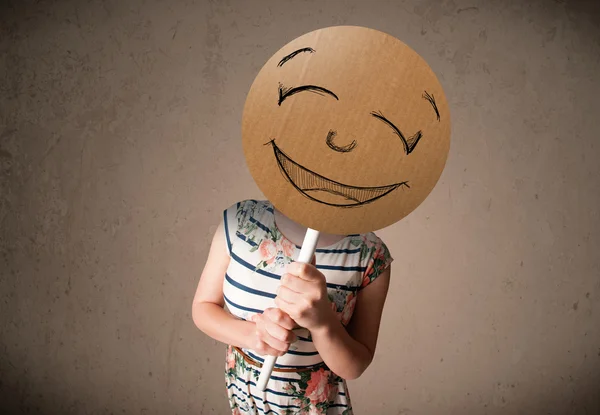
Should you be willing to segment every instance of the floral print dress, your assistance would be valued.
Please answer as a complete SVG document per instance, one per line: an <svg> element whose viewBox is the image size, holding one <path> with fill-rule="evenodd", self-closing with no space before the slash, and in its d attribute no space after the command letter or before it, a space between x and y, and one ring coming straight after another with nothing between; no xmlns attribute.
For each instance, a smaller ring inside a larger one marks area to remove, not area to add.
<svg viewBox="0 0 600 415"><path fill-rule="evenodd" d="M284 356L279 357L265 392L257 389L257 382L263 357L251 350L243 349L242 354L234 347L228 345L226 359L226 385L232 414L272 414L277 415L324 414L353 414L346 381L327 368L311 340L310 331L298 328L295 332L298 339ZM274 306L275 293L286 265L296 258L300 249L284 237L276 226L273 206L267 201L246 200L238 203L224 211L224 225L230 261L223 286L224 300L230 313L238 318L248 320L254 315ZM359 291L378 277L393 261L386 246L374 233L359 235L349 235L332 246L315 250L316 266L326 277L329 299L342 324L347 325L352 316Z"/></svg>

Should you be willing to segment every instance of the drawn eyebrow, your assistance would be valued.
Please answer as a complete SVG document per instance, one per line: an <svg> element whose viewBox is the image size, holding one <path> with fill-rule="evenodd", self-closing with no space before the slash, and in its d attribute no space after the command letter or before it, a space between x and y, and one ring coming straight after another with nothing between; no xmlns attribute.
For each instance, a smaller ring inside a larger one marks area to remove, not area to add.
<svg viewBox="0 0 600 415"><path fill-rule="evenodd" d="M293 58L297 55L304 52L314 53L316 51L315 50L309 47L305 47L297 50L287 55L282 59L280 61L277 66L280 67L288 61Z"/></svg>
<svg viewBox="0 0 600 415"><path fill-rule="evenodd" d="M436 104L434 96L426 92L428 91L424 91L424 94L421 96L425 99L429 101L433 108L436 114L438 122L439 120L440 122L440 114Z"/></svg>
<svg viewBox="0 0 600 415"><path fill-rule="evenodd" d="M407 155L411 153L414 149L418 142L422 137L422 131L420 130L412 136L406 139L402 132L380 112L371 112L371 115L378 119L382 121L393 129L395 133L399 136L402 141Z"/></svg>
<svg viewBox="0 0 600 415"><path fill-rule="evenodd" d="M325 88L313 85L307 85L291 88L287 88L280 84L279 85L279 92L278 105L280 106L283 101L289 96L303 91L307 91L315 93L319 95L328 94L332 96L337 100L339 100L337 95L331 91Z"/></svg>

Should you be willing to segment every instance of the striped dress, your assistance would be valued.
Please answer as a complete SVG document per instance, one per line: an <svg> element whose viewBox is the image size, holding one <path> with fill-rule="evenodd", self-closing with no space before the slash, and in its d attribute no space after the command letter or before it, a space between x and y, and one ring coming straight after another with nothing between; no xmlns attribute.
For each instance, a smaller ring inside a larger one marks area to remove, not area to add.
<svg viewBox="0 0 600 415"><path fill-rule="evenodd" d="M256 383L260 371L255 362L263 363L263 358L252 350L243 349L244 356L231 346L227 347L226 366L226 384L232 414L353 414L346 382L327 368L311 340L310 331L298 328L295 332L298 339L284 356L278 358L273 374L264 392L257 388ZM282 235L275 223L273 206L267 201L247 200L236 204L224 211L224 226L230 261L223 284L224 301L230 313L240 319L248 320L254 315L274 306L275 293L286 265L296 258L300 249ZM347 325L354 310L358 291L368 285L391 263L392 259L386 246L374 233L359 235L349 235L332 246L316 249L316 266L326 277L329 297L332 307L343 325Z"/></svg>

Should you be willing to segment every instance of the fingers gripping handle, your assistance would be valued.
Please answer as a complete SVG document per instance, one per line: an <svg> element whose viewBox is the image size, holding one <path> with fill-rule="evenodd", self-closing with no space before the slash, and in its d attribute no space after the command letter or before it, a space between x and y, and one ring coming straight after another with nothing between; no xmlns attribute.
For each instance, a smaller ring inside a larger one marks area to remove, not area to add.
<svg viewBox="0 0 600 415"><path fill-rule="evenodd" d="M313 229L308 228L298 257L297 262L310 263L316 249L319 236L319 232ZM273 370L276 360L276 356L266 356L260 374L257 385L260 391L264 391Z"/></svg>

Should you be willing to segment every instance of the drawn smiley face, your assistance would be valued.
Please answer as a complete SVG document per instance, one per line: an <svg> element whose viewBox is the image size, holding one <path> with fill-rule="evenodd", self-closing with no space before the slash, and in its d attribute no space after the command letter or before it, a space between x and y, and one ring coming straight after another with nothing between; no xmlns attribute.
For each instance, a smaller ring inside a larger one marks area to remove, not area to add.
<svg viewBox="0 0 600 415"><path fill-rule="evenodd" d="M441 85L425 61L414 51L394 37L378 31L361 27L339 26L314 31L295 39L271 57L258 74L247 97L242 124L243 146L249 169L259 187L271 202L286 215L306 226L333 233L352 233L378 229L401 219L417 207L431 191L441 174L448 154L450 126L447 105Z"/></svg>

